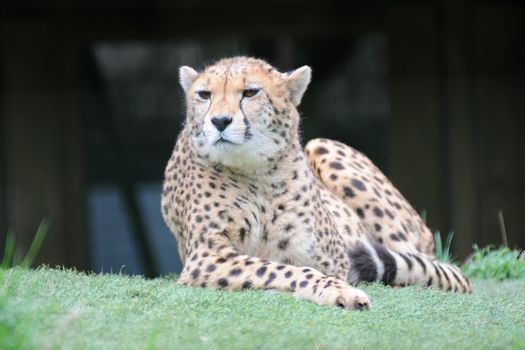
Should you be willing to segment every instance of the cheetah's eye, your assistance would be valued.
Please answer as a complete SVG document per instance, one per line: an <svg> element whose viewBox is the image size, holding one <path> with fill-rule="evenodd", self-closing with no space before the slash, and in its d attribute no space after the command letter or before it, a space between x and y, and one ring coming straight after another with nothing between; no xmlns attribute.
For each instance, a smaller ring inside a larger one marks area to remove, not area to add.
<svg viewBox="0 0 525 350"><path fill-rule="evenodd" d="M251 88L243 90L243 97L247 97L249 98L254 96L261 90L259 89L254 88Z"/></svg>
<svg viewBox="0 0 525 350"><path fill-rule="evenodd" d="M197 93L201 99L206 100L208 100L210 98L211 94L211 92L206 90L200 90L202 91L198 91Z"/></svg>

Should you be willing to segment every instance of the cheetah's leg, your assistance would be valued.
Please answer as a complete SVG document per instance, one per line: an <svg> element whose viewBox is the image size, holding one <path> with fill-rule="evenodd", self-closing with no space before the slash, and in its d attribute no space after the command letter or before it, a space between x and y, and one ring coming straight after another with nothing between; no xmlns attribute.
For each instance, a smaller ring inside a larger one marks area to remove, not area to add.
<svg viewBox="0 0 525 350"><path fill-rule="evenodd" d="M397 251L409 253L422 253L432 256L434 247L432 234L420 217L408 202L386 177L365 155L342 143L326 139L316 139L309 141L305 148L311 167L315 174L328 189L339 197L355 211L360 218L366 234L388 247Z"/></svg>
<svg viewBox="0 0 525 350"><path fill-rule="evenodd" d="M281 264L274 262L238 254L235 250L223 236L218 236L207 239L206 243L201 243L189 255L178 282L183 284L232 290L239 290L248 288L263 289L272 289L280 291L291 291L294 296L312 301L321 305L336 306L348 309L362 309L370 307L370 301L365 293L344 281L327 276L312 268Z"/></svg>

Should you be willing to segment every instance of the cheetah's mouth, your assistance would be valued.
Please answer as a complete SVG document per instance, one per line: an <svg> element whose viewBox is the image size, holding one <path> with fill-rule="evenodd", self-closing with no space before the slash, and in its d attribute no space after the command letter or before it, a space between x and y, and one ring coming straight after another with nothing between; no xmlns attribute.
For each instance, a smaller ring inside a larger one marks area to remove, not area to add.
<svg viewBox="0 0 525 350"><path fill-rule="evenodd" d="M233 144L231 145L235 144L235 143L222 137L221 137L214 143L215 145L220 144Z"/></svg>
<svg viewBox="0 0 525 350"><path fill-rule="evenodd" d="M212 144L217 145L238 145L240 144L229 139L222 135L220 135L220 137Z"/></svg>

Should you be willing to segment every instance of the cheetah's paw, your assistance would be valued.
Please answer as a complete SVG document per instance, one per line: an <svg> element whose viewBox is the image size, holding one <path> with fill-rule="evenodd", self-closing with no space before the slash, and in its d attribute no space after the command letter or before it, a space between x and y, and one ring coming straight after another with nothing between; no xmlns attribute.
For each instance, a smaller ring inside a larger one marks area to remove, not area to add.
<svg viewBox="0 0 525 350"><path fill-rule="evenodd" d="M369 297L361 290L353 287L345 282L340 281L334 278L327 278L333 282L322 285L312 297L307 298L321 305L332 306L336 306L344 309L357 310L365 310L371 308L371 303Z"/></svg>

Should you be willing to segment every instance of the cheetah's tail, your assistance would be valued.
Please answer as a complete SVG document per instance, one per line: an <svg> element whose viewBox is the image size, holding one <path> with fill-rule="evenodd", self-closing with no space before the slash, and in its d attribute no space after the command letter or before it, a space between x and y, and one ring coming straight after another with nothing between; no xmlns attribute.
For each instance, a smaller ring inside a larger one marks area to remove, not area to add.
<svg viewBox="0 0 525 350"><path fill-rule="evenodd" d="M467 293L472 292L472 287L469 281L455 265L442 263L426 255L420 254L402 253L391 250L376 242L364 242L350 249L348 253L350 259L351 267L348 279L350 283L354 284L364 281L380 281L386 285L399 286L413 285L430 286L436 287L443 290Z"/></svg>

